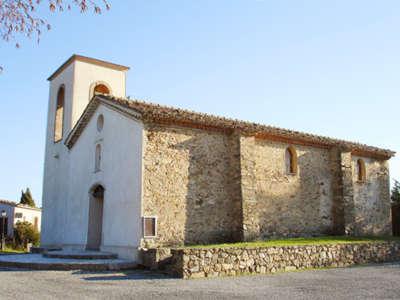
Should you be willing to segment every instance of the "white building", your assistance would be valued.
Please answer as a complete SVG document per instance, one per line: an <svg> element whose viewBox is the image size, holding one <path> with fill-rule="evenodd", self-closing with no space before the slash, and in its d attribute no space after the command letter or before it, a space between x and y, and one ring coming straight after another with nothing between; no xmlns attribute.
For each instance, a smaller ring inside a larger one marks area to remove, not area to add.
<svg viewBox="0 0 400 300"><path fill-rule="evenodd" d="M85 57L74 55L49 77L50 85L43 191L43 214L41 245L62 247L66 249L95 249L116 253L123 258L137 259L138 248L141 237L140 201L141 171L141 125L125 115L115 111L113 107L101 105L72 149L68 149L64 143L83 113L95 92L110 94L120 97L125 97L125 82L127 67ZM107 200L103 203L103 195ZM109 147L116 144L119 147Z"/></svg>
<svg viewBox="0 0 400 300"><path fill-rule="evenodd" d="M7 237L13 237L13 229L17 222L22 222L26 221L30 223L40 232L41 228L41 208L36 208L10 201L0 200L0 212L6 211L6 217L5 224L6 222L5 230ZM2 232L3 220L0 218L0 235Z"/></svg>

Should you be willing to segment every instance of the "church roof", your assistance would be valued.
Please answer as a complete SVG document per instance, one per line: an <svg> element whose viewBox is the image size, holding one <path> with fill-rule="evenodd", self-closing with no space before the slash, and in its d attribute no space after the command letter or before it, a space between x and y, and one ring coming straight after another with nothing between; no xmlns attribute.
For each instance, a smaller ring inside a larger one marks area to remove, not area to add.
<svg viewBox="0 0 400 300"><path fill-rule="evenodd" d="M339 147L351 152L356 155L386 159L395 155L394 151L389 150L358 143L311 134L260 124L217 116L209 114L195 112L187 110L135 100L114 97L109 95L96 95L90 102L79 120L65 141L66 147L71 148L77 140L99 104L101 103L110 106L124 114L128 114L137 119L141 120L145 123L153 123L195 128L206 130L219 131L228 133L239 132L244 135L295 144L315 146L328 149L334 147Z"/></svg>

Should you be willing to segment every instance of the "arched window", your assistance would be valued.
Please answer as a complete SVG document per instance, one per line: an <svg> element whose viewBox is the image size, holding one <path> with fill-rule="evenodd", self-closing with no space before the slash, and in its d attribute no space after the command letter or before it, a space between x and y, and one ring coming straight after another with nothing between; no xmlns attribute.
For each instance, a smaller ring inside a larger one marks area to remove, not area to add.
<svg viewBox="0 0 400 300"><path fill-rule="evenodd" d="M98 116L97 123L97 128L98 132L101 132L104 126L104 117L102 114Z"/></svg>
<svg viewBox="0 0 400 300"><path fill-rule="evenodd" d="M54 136L54 142L59 142L63 137L63 126L64 110L64 106L65 90L64 86L61 86L58 91L57 95L56 110L55 115Z"/></svg>
<svg viewBox="0 0 400 300"><path fill-rule="evenodd" d="M95 172L97 172L101 170L101 145L99 144L96 145L95 156Z"/></svg>
<svg viewBox="0 0 400 300"><path fill-rule="evenodd" d="M94 88L93 93L94 95L99 94L110 94L110 91L108 87L104 84L97 84Z"/></svg>
<svg viewBox="0 0 400 300"><path fill-rule="evenodd" d="M297 162L297 154L295 148L292 146L291 146L286 149L285 157L285 161L286 169L287 174L297 174L298 167Z"/></svg>
<svg viewBox="0 0 400 300"><path fill-rule="evenodd" d="M366 168L364 160L360 159L358 159L357 162L357 173L358 181L361 182L365 182L366 178Z"/></svg>

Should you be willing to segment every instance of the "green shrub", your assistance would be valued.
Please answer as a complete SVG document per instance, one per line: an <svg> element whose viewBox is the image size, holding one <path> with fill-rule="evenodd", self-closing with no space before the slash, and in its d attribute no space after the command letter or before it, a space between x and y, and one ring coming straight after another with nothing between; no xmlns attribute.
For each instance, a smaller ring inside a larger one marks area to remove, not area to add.
<svg viewBox="0 0 400 300"><path fill-rule="evenodd" d="M34 227L31 223L25 221L23 222L17 222L17 223L14 229L14 233L15 247L18 248L25 248L27 244L27 243L31 243L35 246L38 246L40 241L40 234Z"/></svg>

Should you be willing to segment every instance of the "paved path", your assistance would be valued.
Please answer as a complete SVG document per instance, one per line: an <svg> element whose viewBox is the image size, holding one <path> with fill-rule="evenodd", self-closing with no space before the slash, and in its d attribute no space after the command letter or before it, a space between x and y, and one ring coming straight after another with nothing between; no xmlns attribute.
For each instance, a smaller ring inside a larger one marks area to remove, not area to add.
<svg viewBox="0 0 400 300"><path fill-rule="evenodd" d="M229 278L189 280L172 279L164 276L144 271L134 271L127 273L104 272L92 273L77 271L29 271L0 269L0 299L108 299L112 298L127 299L242 299L246 298L255 299L394 299L400 299L400 264L386 264L382 265L349 268L298 272L259 276L248 276Z"/></svg>
<svg viewBox="0 0 400 300"><path fill-rule="evenodd" d="M52 258L46 257L41 254L25 254L23 255L0 255L0 268L11 267L28 268L38 270L77 270L81 269L86 270L124 270L131 269L137 266L137 262L115 258L111 259L104 259L96 258L98 259L66 258ZM76 252L77 257L88 256ZM108 256L104 253L99 253L95 256L100 257L100 255ZM64 256L65 254L58 254Z"/></svg>
<svg viewBox="0 0 400 300"><path fill-rule="evenodd" d="M119 259L74 259L52 258L48 258L41 255L43 254L25 254L23 255L16 254L12 255L4 255L0 256L0 262L10 262L23 263L30 264L28 263L45 264L52 264L50 263L57 264L67 263L84 264L108 263L115 263L128 262L130 261Z"/></svg>

